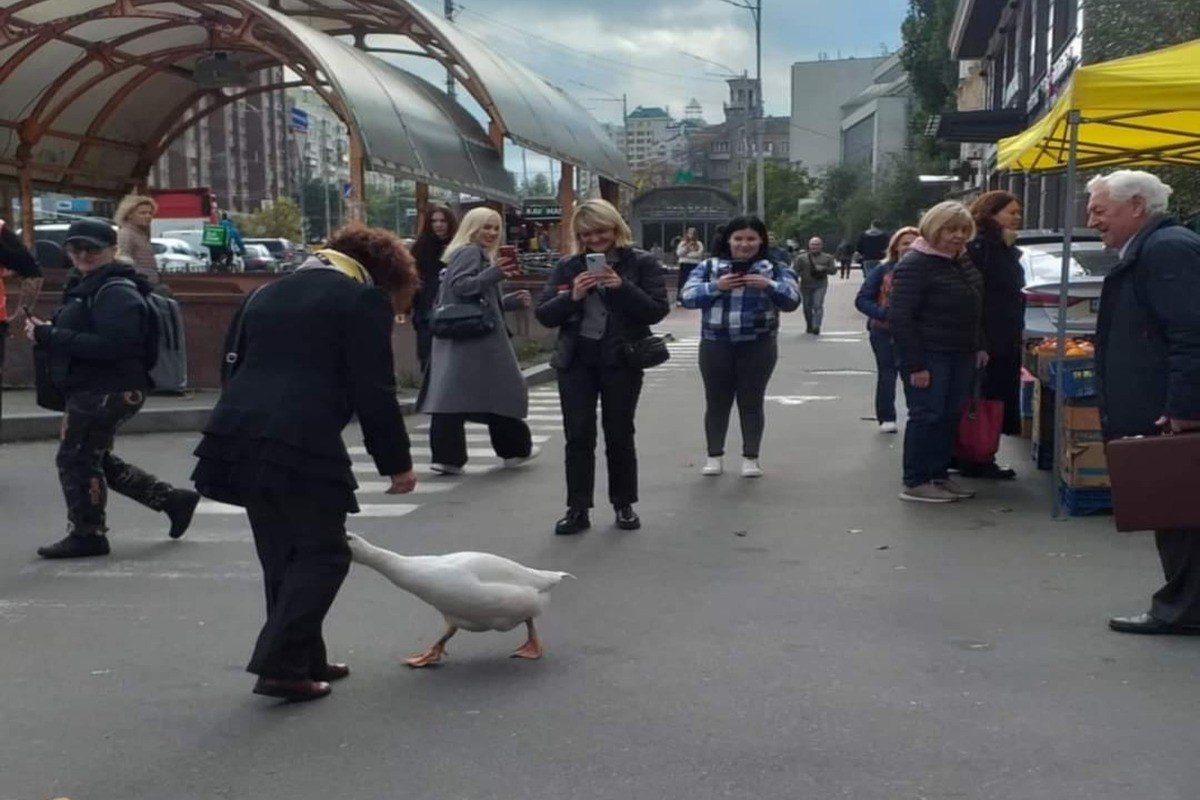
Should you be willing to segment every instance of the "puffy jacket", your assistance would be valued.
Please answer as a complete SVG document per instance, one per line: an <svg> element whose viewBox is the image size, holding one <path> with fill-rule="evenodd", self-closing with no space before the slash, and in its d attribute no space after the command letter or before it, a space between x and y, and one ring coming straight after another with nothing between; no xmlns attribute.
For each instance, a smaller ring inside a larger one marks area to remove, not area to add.
<svg viewBox="0 0 1200 800"><path fill-rule="evenodd" d="M65 392L84 390L110 393L149 389L150 385L146 365L149 328L149 311L144 296L150 293L152 287L130 264L115 261L90 273L73 275L64 287L63 302L50 324L35 329L36 343L48 351L54 384ZM134 281L135 287L122 281L99 292L107 282L122 278Z"/></svg>
<svg viewBox="0 0 1200 800"><path fill-rule="evenodd" d="M888 330L888 310L891 300L895 264L890 261L883 261L868 272L855 298L855 308L868 317L868 330Z"/></svg>
<svg viewBox="0 0 1200 800"><path fill-rule="evenodd" d="M906 373L926 370L926 352L970 352L983 349L982 325L982 301L983 283L979 271L969 264L912 249L897 264L894 271L891 301L888 311L888 321L894 338L899 366Z"/></svg>
<svg viewBox="0 0 1200 800"><path fill-rule="evenodd" d="M1024 330L1025 302L1022 290L1025 284L1024 271L1020 263L1020 249L1005 243L999 232L983 231L968 244L967 253L971 263L981 272L983 283L983 328L988 350L993 355L1010 357L1021 349Z"/></svg>
<svg viewBox="0 0 1200 800"><path fill-rule="evenodd" d="M1191 420L1200 418L1200 236L1166 217L1150 221L1130 245L1123 260L1104 278L1097 329L1097 368L1102 425L1106 438L1154 433L1156 419L1162 415Z"/></svg>

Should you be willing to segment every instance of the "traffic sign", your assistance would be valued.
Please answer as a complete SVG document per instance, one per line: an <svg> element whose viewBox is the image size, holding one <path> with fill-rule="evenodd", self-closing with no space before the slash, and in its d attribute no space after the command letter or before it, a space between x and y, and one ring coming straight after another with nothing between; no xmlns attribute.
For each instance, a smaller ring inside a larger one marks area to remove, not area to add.
<svg viewBox="0 0 1200 800"><path fill-rule="evenodd" d="M290 114L289 124L292 129L303 131L309 130L309 116L307 111L298 107L291 107Z"/></svg>

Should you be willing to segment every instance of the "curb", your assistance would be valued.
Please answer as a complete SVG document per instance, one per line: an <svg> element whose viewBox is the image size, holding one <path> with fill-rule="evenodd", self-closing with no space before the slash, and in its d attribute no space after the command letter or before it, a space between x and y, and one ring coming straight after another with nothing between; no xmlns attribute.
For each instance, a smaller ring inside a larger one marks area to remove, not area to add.
<svg viewBox="0 0 1200 800"><path fill-rule="evenodd" d="M141 434L194 432L202 430L210 415L211 407L181 409L161 408L144 409L121 428L121 434ZM5 416L0 431L0 443L54 440L59 438L62 421L61 413L47 411L34 413ZM555 370L548 364L540 364L523 370L522 374L527 387L549 383L555 379ZM400 398L399 403L402 414L409 416L416 413L416 399L411 397Z"/></svg>

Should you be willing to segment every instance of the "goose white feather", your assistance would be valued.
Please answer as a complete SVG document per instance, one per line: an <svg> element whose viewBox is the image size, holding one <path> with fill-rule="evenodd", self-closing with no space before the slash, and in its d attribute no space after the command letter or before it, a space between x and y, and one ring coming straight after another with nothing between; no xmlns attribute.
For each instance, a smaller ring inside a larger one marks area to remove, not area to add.
<svg viewBox="0 0 1200 800"><path fill-rule="evenodd" d="M357 534L347 533L353 561L375 570L399 587L413 594L439 611L450 627L446 639L458 628L474 632L510 630L525 622L530 629L530 640L536 647L536 636L532 629L532 620L542 614L548 606L550 590L565 578L573 576L565 572L535 569L494 554L466 551L430 556L405 556L371 544Z"/></svg>

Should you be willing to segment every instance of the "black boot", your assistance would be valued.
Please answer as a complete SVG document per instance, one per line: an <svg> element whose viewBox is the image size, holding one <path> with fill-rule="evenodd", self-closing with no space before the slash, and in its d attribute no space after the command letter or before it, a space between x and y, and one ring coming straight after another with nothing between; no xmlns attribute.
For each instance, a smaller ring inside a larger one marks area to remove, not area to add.
<svg viewBox="0 0 1200 800"><path fill-rule="evenodd" d="M634 511L631 505L623 505L615 508L616 518L616 524L619 529L626 530L635 530L640 529L641 525L640 518Z"/></svg>
<svg viewBox="0 0 1200 800"><path fill-rule="evenodd" d="M48 559L60 559L104 556L110 554L110 547L106 536L102 533L88 534L78 534L72 533L61 540L51 545L38 548L37 552L39 556Z"/></svg>
<svg viewBox="0 0 1200 800"><path fill-rule="evenodd" d="M179 489L172 489L163 508L170 521L169 538L176 539L182 537L189 527L193 518L194 513L201 496L195 491Z"/></svg>
<svg viewBox="0 0 1200 800"><path fill-rule="evenodd" d="M1001 465L993 461L988 463L960 462L959 466L961 475L968 478L991 480L1012 480L1016 478L1017 472L1007 465Z"/></svg>
<svg viewBox="0 0 1200 800"><path fill-rule="evenodd" d="M556 522L555 529L555 535L572 535L577 534L590 528L590 519L587 509L577 508L569 508L565 516Z"/></svg>

